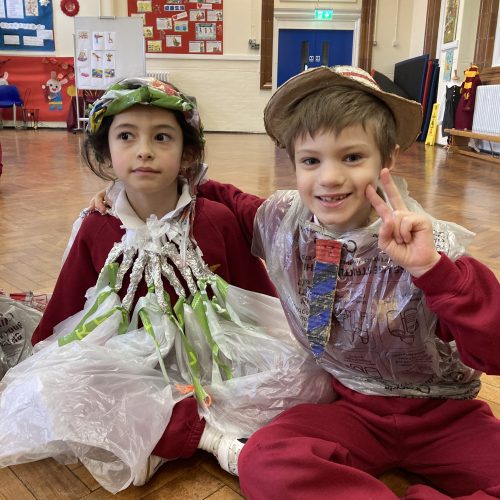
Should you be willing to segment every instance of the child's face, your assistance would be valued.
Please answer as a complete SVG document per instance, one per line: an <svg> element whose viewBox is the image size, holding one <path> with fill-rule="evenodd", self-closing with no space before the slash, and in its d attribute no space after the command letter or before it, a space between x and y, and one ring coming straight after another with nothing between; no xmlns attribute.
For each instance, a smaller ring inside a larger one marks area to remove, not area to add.
<svg viewBox="0 0 500 500"><path fill-rule="evenodd" d="M173 113L168 110L152 106L136 105L114 116L109 130L108 137L112 166L117 178L123 182L130 201L135 197L154 196L158 195L162 198L174 200L174 207L177 200L177 178L182 164L183 146L183 133Z"/></svg>
<svg viewBox="0 0 500 500"><path fill-rule="evenodd" d="M297 187L302 200L324 226L339 232L359 228L368 225L372 208L365 195L365 190L368 184L376 185L381 168L381 156L373 135L369 128L365 131L361 124L345 128L337 136L330 132L318 132L314 139L309 135L295 140L295 159ZM391 158L391 165L385 165L390 168L395 158Z"/></svg>

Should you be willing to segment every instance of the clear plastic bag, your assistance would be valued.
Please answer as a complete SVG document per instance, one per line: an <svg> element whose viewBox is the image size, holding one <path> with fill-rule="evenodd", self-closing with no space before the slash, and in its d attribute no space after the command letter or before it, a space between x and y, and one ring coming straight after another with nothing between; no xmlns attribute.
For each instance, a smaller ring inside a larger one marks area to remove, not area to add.
<svg viewBox="0 0 500 500"><path fill-rule="evenodd" d="M0 380L9 368L16 365L31 354L31 338L34 331L40 320L42 313L30 306L19 301L13 299L8 296L0 294Z"/></svg>
<svg viewBox="0 0 500 500"><path fill-rule="evenodd" d="M316 365L312 357L291 335L279 299L229 286L217 277L199 284L201 291L189 300L181 299L172 309L161 310L154 291L139 299L130 321L105 271L95 287L89 289L84 309L58 325L52 336L37 345L33 355L7 372L0 385L0 467L52 457L64 463L80 460L103 487L114 493L127 487L143 468L169 422L173 406L182 399L192 394L198 397L200 413L210 424L224 432L246 437L287 408L303 402L326 402L334 399L329 375ZM208 285L215 294L210 300L206 290Z"/></svg>
<svg viewBox="0 0 500 500"><path fill-rule="evenodd" d="M221 352L219 363L213 359L210 377L207 370L202 382L210 398L210 405L200 404L200 412L210 425L224 432L247 437L274 418L284 410L301 403L330 402L336 398L331 385L331 376L316 364L311 354L299 344L291 334L281 304L278 299L229 285L224 297L219 294L217 301L205 301L205 311L213 338ZM224 367L230 368L230 378L225 377Z"/></svg>
<svg viewBox="0 0 500 500"><path fill-rule="evenodd" d="M166 384L161 372L145 365L141 360L154 350L153 342L140 330L114 337L112 347L86 342L74 342L54 349L43 349L9 371L1 382L0 415L0 467L52 457L64 463L82 462L103 487L114 493L128 486L147 460L169 421L174 402L171 387ZM133 352L127 347L135 340L135 348ZM138 356L138 345L143 345L142 353Z"/></svg>
<svg viewBox="0 0 500 500"><path fill-rule="evenodd" d="M108 286L101 283L88 291L88 299L83 310L59 324L52 336L37 345L33 355L8 371L0 384L0 466L8 466L51 457L63 463L73 463L80 460L103 487L114 493L126 488L141 471L168 424L174 404L187 395L175 391L175 384L167 384L163 372L154 368L158 363L158 346L165 352L173 345L171 330L162 331L163 322L148 297L141 299L137 306L148 311L160 340L154 339L142 328L137 329L133 321L127 332L128 320L121 309L119 296Z"/></svg>

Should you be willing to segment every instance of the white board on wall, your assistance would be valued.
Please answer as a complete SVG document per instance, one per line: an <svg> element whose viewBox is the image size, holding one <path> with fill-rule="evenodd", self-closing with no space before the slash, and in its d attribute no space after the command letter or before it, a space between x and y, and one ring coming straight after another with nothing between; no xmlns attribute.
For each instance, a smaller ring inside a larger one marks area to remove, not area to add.
<svg viewBox="0 0 500 500"><path fill-rule="evenodd" d="M142 18L134 17L74 17L75 71L76 85L78 89L86 89L99 90L107 88L110 84L126 77L139 76L145 76L145 57L143 27Z"/></svg>

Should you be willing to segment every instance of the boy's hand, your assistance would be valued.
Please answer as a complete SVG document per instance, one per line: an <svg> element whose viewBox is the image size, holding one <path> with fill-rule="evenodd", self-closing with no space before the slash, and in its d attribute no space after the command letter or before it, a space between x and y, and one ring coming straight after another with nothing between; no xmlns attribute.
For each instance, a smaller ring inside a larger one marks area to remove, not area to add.
<svg viewBox="0 0 500 500"><path fill-rule="evenodd" d="M106 190L101 190L91 199L89 205L88 209L90 212L94 211L98 211L102 214L106 214L108 209L110 207L105 198Z"/></svg>
<svg viewBox="0 0 500 500"><path fill-rule="evenodd" d="M392 208L379 196L373 186L369 185L366 189L366 196L382 220L378 242L379 248L389 255L393 260L409 272L413 277L419 277L432 268L439 261L440 256L435 247L431 220L424 214L410 212L403 201L388 169L384 168L381 172L380 177L389 201Z"/></svg>

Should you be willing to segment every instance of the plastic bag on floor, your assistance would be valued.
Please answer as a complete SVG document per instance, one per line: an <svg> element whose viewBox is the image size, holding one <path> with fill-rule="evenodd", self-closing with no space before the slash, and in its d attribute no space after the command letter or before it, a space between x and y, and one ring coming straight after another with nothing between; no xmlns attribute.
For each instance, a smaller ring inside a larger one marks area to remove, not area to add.
<svg viewBox="0 0 500 500"><path fill-rule="evenodd" d="M334 401L335 397L331 384L331 376L318 366L309 352L302 347L291 334L281 304L278 299L228 285L227 292L218 295L217 300L204 300L204 310L213 342L205 342L205 358L208 350L214 353L211 372L205 371L202 377L205 389L209 396L209 404L200 404L200 414L214 427L223 432L235 434L246 438L286 409L301 403L326 402ZM201 346L203 329L194 327L186 320L186 335L199 339L192 343Z"/></svg>
<svg viewBox="0 0 500 500"><path fill-rule="evenodd" d="M171 387L166 384L161 372L143 364L141 359L154 351L154 347L142 330L115 337L113 347L85 342L74 342L55 349L42 350L10 370L0 384L0 467L52 457L64 463L74 463L78 459L85 465L100 484L111 492L116 492L128 486L144 465L167 425L175 402ZM143 356L137 356L138 345L143 345ZM135 348L132 353L127 347L135 340ZM124 340L123 346L119 346L119 338Z"/></svg>
<svg viewBox="0 0 500 500"><path fill-rule="evenodd" d="M9 370L0 384L0 466L8 466L51 457L63 463L73 463L80 460L103 487L114 493L127 487L143 468L169 422L174 404L186 396L175 389L176 383L167 383L163 372L155 368L159 361L158 352L166 356L173 346L172 329L159 313L153 294L139 300L137 309L147 314L156 336L152 337L145 328L137 328L133 318L131 326L117 294L108 285L100 284L88 292L88 299L84 309L57 326L53 335L38 345L33 355Z"/></svg>
<svg viewBox="0 0 500 500"><path fill-rule="evenodd" d="M16 365L31 354L31 339L33 332L38 324L42 315L40 311L28 304L12 298L6 295L0 294L0 380L9 368Z"/></svg>

